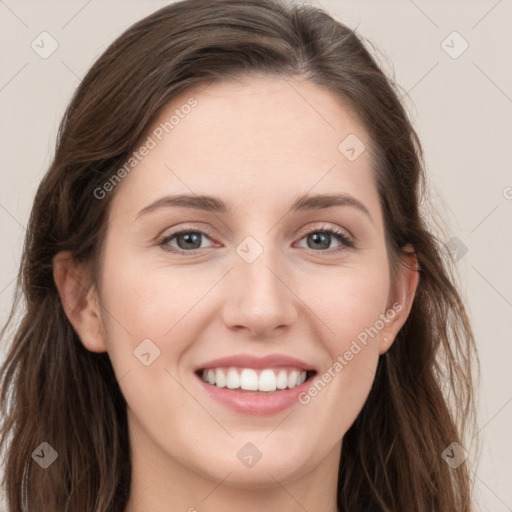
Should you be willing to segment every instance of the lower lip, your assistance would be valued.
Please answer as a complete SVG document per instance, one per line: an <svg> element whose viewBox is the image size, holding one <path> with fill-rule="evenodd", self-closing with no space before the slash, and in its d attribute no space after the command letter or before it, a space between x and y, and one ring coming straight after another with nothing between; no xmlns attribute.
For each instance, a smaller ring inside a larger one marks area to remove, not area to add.
<svg viewBox="0 0 512 512"><path fill-rule="evenodd" d="M284 410L297 403L299 394L311 386L311 377L300 385L292 389L280 390L273 392L250 392L217 387L203 381L200 377L196 376L206 392L213 398L225 406L239 413L254 415L266 415L275 414Z"/></svg>

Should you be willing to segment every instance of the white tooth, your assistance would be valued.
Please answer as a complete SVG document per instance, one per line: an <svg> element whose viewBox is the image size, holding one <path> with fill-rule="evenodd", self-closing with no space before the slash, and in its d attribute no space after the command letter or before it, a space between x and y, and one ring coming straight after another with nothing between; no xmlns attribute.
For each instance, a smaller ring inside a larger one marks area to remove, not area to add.
<svg viewBox="0 0 512 512"><path fill-rule="evenodd" d="M221 369L216 369L215 376L216 387L222 387L220 388L226 387L226 377L224 373Z"/></svg>
<svg viewBox="0 0 512 512"><path fill-rule="evenodd" d="M305 382L307 375L308 374L304 371L301 371L299 375L298 382L297 380L297 385L300 385Z"/></svg>
<svg viewBox="0 0 512 512"><path fill-rule="evenodd" d="M240 378L238 373L235 369L231 368L228 371L226 379L226 384L227 388L232 389L236 389L240 387Z"/></svg>
<svg viewBox="0 0 512 512"><path fill-rule="evenodd" d="M277 377L276 385L277 389L285 389L288 385L288 378L287 374L285 370L280 370Z"/></svg>
<svg viewBox="0 0 512 512"><path fill-rule="evenodd" d="M274 371L269 369L261 371L259 378L259 391L276 391L276 377Z"/></svg>
<svg viewBox="0 0 512 512"><path fill-rule="evenodd" d="M202 379L204 382L208 382L208 379L207 370L203 370L202 373Z"/></svg>
<svg viewBox="0 0 512 512"><path fill-rule="evenodd" d="M290 372L290 373L288 376L288 380L287 382L288 388L292 388L296 386L298 377L298 372L294 370Z"/></svg>
<svg viewBox="0 0 512 512"><path fill-rule="evenodd" d="M208 382L213 385L216 381L215 378L215 374L214 370L210 369L209 371L208 369L208 375L207 373L208 378Z"/></svg>
<svg viewBox="0 0 512 512"><path fill-rule="evenodd" d="M251 369L243 369L240 375L240 386L242 390L257 391L258 389L258 376L255 370Z"/></svg>

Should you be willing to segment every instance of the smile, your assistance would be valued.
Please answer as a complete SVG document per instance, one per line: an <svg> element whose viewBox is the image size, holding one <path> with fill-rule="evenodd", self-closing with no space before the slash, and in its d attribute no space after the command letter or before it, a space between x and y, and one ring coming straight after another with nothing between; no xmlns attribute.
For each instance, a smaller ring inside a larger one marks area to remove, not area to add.
<svg viewBox="0 0 512 512"><path fill-rule="evenodd" d="M245 368L213 368L200 370L199 373L203 381L220 388L226 388L236 390L249 391L272 392L279 390L292 389L302 384L310 377L309 372L295 368L282 368L278 369L274 368L261 369Z"/></svg>
<svg viewBox="0 0 512 512"><path fill-rule="evenodd" d="M261 357L245 354L239 354L209 361L197 366L194 372L201 387L208 397L223 406L240 414L257 416L262 415L276 414L297 404L299 394L309 387L312 379L317 373L316 369L304 361L282 354L275 354Z"/></svg>

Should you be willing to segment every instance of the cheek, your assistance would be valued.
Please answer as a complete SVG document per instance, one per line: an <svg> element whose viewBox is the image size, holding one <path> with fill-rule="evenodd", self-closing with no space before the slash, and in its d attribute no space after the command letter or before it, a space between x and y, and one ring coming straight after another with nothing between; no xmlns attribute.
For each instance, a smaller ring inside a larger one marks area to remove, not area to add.
<svg viewBox="0 0 512 512"><path fill-rule="evenodd" d="M328 348L333 358L346 350L350 349L351 343L354 339L364 344L366 336L369 340L378 338L378 331L382 328L381 315L386 313L390 283L387 267L380 265L374 267L342 269L337 277L324 284L322 289L317 289L313 300L318 304L321 304L322 318L326 318L326 323L334 333L328 340ZM378 349L377 343L373 343L374 348Z"/></svg>
<svg viewBox="0 0 512 512"><path fill-rule="evenodd" d="M361 410L371 389L379 356L378 352L381 329L383 325L380 315L385 315L389 288L389 275L384 266L367 267L365 271L354 269L343 269L337 277L336 282L317 287L314 296L309 295L311 304L316 304L318 315L334 333L323 335L323 346L328 355L323 366L308 390L301 398L301 402L309 411L314 410L315 425L324 425L323 433L334 440L339 438L346 432Z"/></svg>
<svg viewBox="0 0 512 512"><path fill-rule="evenodd" d="M159 356L154 365L165 367L176 364L177 360L193 339L197 339L197 333L194 332L195 326L199 329L199 323L194 321L200 308L195 307L212 286L211 277L204 279L204 273L197 273L203 277L191 278L190 270L184 266L171 268L158 266L151 268L134 258L125 257L111 253L111 257L103 262L102 299L105 314L103 316L107 334L107 343L113 363L122 372L124 368L130 368L134 363L134 352L147 348ZM178 331L182 331L186 327L187 336L175 336ZM148 338L154 345L147 343Z"/></svg>
<svg viewBox="0 0 512 512"><path fill-rule="evenodd" d="M201 329L200 321L201 307L194 307L213 285L212 278L206 279L199 277L191 282L190 273L184 265L179 269L158 267L150 268L141 264L135 259L111 253L110 259L104 261L102 298L105 312L104 321L106 325L108 352L122 391L131 410L147 432L152 431L152 425L169 425L170 430L178 431L182 416L195 418L205 413L178 382L182 377L178 370L181 358L199 337ZM175 410L180 410L180 416L176 417Z"/></svg>

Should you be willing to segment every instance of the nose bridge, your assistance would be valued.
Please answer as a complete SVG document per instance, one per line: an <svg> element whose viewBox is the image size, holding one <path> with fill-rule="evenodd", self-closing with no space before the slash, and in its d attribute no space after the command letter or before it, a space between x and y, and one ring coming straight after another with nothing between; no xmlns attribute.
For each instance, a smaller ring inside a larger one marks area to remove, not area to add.
<svg viewBox="0 0 512 512"><path fill-rule="evenodd" d="M230 274L231 283L228 300L225 305L224 320L229 327L245 327L251 330L254 334L263 335L269 335L278 327L289 325L296 319L296 312L294 296L286 285L286 274L281 259L280 251L273 249L269 246L272 236L266 236L263 243L248 235L237 247L233 270Z"/></svg>

